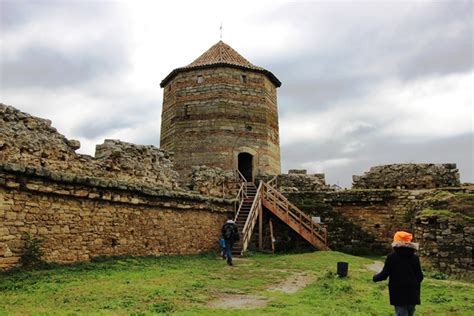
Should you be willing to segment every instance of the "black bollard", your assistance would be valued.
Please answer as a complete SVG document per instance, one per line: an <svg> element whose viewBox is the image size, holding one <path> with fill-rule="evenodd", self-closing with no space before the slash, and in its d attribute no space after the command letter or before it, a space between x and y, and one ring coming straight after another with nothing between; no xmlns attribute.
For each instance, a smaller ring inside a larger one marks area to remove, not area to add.
<svg viewBox="0 0 474 316"><path fill-rule="evenodd" d="M337 272L338 276L342 278L343 277L347 277L348 273L348 262L337 262Z"/></svg>

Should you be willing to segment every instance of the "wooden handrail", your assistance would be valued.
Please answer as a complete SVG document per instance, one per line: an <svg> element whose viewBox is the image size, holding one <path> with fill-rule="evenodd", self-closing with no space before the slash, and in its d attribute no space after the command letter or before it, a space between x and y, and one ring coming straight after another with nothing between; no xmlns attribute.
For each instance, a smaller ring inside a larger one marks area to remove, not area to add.
<svg viewBox="0 0 474 316"><path fill-rule="evenodd" d="M276 187L277 185L277 176L275 176L270 180L266 183L266 184L271 187Z"/></svg>
<svg viewBox="0 0 474 316"><path fill-rule="evenodd" d="M242 174L239 170L235 170L237 178L238 181L241 182L248 182L248 181Z"/></svg>
<svg viewBox="0 0 474 316"><path fill-rule="evenodd" d="M260 181L254 197L248 214L241 233L242 237L242 247L241 254L243 254L247 249L251 239L253 230L259 215L262 211L263 206L267 207L271 211L312 244L319 249L329 249L327 246L327 232L326 228L312 220L310 216L300 210L294 205L271 184L276 184L276 176L267 183ZM239 180L242 181L236 200L239 205L236 212L235 221L237 221L240 212L245 199L249 197L247 193L249 183L245 181L245 179L237 169L236 174Z"/></svg>
<svg viewBox="0 0 474 316"><path fill-rule="evenodd" d="M274 195L266 194L265 197L269 202L278 207L281 211L285 213L287 220L292 220L301 225L306 229L317 235L318 239L325 240L324 236L325 230L322 226L313 222L312 219L288 202L284 203L280 200L276 200Z"/></svg>
<svg viewBox="0 0 474 316"><path fill-rule="evenodd" d="M276 190L267 190L264 192L268 192L273 195L277 197L280 201L284 201L285 205L290 207L292 209L298 214L298 213L302 215L301 216L307 220L307 221L312 222L312 219L305 213L300 210L293 204L282 194ZM266 189L269 189L269 187L264 184L266 187ZM270 187L270 189L273 189L273 188Z"/></svg>
<svg viewBox="0 0 474 316"><path fill-rule="evenodd" d="M304 229L314 237L324 244L327 248L327 233L326 229L319 224L313 222L310 216L300 210L294 205L284 196L273 187L267 183L263 183L263 193L262 198L267 201L271 204L275 206L280 212L284 213L286 218L287 222L293 221L297 224L300 231Z"/></svg>
<svg viewBox="0 0 474 316"><path fill-rule="evenodd" d="M235 215L235 219L233 220L236 220L239 213L243 204L244 200L247 196L247 184L246 182L242 182L236 197L236 204L234 209Z"/></svg>
<svg viewBox="0 0 474 316"><path fill-rule="evenodd" d="M235 217L234 215L234 220L238 220L237 219L245 198L248 196L247 191L248 186L247 183L248 183L244 176L241 174L239 170L234 170L235 178L237 183L241 183L236 197L236 203L234 207L234 211Z"/></svg>
<svg viewBox="0 0 474 316"><path fill-rule="evenodd" d="M261 199L262 195L263 182L260 183L251 207L246 221L242 230L242 253L246 250L250 241L252 235L253 229L257 220L259 212L262 207Z"/></svg>

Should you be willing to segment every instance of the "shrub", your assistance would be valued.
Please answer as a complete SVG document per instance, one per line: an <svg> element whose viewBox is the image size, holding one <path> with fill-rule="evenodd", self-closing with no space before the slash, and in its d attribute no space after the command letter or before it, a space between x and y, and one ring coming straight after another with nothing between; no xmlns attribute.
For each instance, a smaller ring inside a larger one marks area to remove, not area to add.
<svg viewBox="0 0 474 316"><path fill-rule="evenodd" d="M41 238L35 237L28 233L24 236L25 240L25 244L24 247L23 252L20 258L20 264L25 267L33 267L41 265L43 262L41 258L43 254L41 247L43 241Z"/></svg>

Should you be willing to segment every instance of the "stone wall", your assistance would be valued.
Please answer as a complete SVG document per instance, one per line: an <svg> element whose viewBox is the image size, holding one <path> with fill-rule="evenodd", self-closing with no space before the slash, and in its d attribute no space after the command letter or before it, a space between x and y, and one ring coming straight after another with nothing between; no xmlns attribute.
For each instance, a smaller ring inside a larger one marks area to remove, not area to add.
<svg viewBox="0 0 474 316"><path fill-rule="evenodd" d="M22 251L26 233L43 239L44 260L64 263L87 260L95 256L120 255L149 255L198 253L216 248L221 226L228 216L233 214L233 201L202 196L179 189L177 172L173 170L170 153L151 146L136 145L116 140L107 140L96 148L96 157L78 154L74 151L80 147L79 141L69 140L52 127L50 121L35 117L0 103L0 268L8 268L17 264Z"/></svg>
<svg viewBox="0 0 474 316"><path fill-rule="evenodd" d="M178 175L174 169L168 153L153 146L136 145L116 140L107 140L96 148L96 157L78 154L74 151L80 147L79 141L69 140L58 132L55 128L51 126L51 121L35 117L11 107L0 103L0 162L17 164L26 167L34 167L49 170L61 171L65 177L67 173L69 177L82 176L92 176L117 181L126 182L130 184L147 184L170 189L178 189Z"/></svg>
<svg viewBox="0 0 474 316"><path fill-rule="evenodd" d="M369 171L360 176L353 176L353 188L358 189L373 189L377 188L382 189L387 188L410 189L420 189L446 187L460 187L460 179L459 172L454 163L448 163L446 164L396 164L371 167Z"/></svg>
<svg viewBox="0 0 474 316"><path fill-rule="evenodd" d="M449 274L467 274L469 277L474 278L473 248L474 246L474 218L443 212L436 212L429 214L420 214L416 220L416 234L420 243L420 256L438 269Z"/></svg>
<svg viewBox="0 0 474 316"><path fill-rule="evenodd" d="M430 192L426 190L413 191L409 190L391 190L357 190L306 192L289 192L285 193L291 202L303 211L312 216L320 217L323 224L327 227L329 244L331 249L355 254L368 254L373 253L384 254L390 250L390 245L394 232L401 229L412 230L416 212L422 208L424 197Z"/></svg>
<svg viewBox="0 0 474 316"><path fill-rule="evenodd" d="M474 195L471 187L445 189L403 190L392 189L303 192L285 192L286 197L303 211L312 216L321 217L322 222L327 228L330 249L355 254L388 254L391 250L391 244L394 233L399 230L412 231L416 242L420 243L419 257L439 270L452 274L463 274L473 277L474 221ZM309 248L308 244L304 242L284 225L279 225L278 220L272 217L278 246L284 250L296 247Z"/></svg>
<svg viewBox="0 0 474 316"><path fill-rule="evenodd" d="M207 69L191 70L177 74L164 88L162 119L160 142L161 148L174 152L175 169L185 176L189 176L193 166L202 165L230 170L238 169L238 153L250 153L253 157L253 176L260 174L280 174L280 164L279 137L276 86L262 73L222 66ZM246 75L246 80L242 81L242 75ZM202 81L197 81L198 75Z"/></svg>
<svg viewBox="0 0 474 316"><path fill-rule="evenodd" d="M17 264L23 249L25 233L44 239L42 246L44 253L43 259L49 262L69 263L79 261L84 261L96 256L186 254L205 252L216 248L221 226L226 219L233 205L230 201L209 198L176 192L168 192L158 188L132 185L91 178L62 178L60 174L54 173L45 174L39 169L19 169L16 165L4 164L0 166L0 268L9 268Z"/></svg>
<svg viewBox="0 0 474 316"><path fill-rule="evenodd" d="M439 270L449 273L464 274L474 277L474 263L473 259L474 255L474 195L471 187L463 187L463 191L439 191L429 197L426 201L426 207L416 215L416 235L420 243L420 253L423 258Z"/></svg>

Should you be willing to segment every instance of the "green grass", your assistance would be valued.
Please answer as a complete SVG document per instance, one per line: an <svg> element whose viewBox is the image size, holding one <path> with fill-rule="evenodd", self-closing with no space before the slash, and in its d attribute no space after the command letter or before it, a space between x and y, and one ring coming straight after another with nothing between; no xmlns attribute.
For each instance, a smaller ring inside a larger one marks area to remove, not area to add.
<svg viewBox="0 0 474 316"><path fill-rule="evenodd" d="M0 275L0 315L145 315L160 314L195 315L393 315L393 309L388 303L387 282L373 283L371 279L373 272L368 271L364 265L373 263L372 259L352 256L336 252L316 252L303 254L283 255L265 255L257 254L241 260L236 260L234 268L226 266L224 261L212 255L179 257L129 258L41 270L19 271ZM422 304L417 309L417 315L467 315L474 309L474 288L470 283L457 280L443 280L427 277L422 286ZM235 294L255 295L269 300L266 307L255 309L215 309L208 306L209 302L220 297ZM312 275L315 280L294 294L268 290L286 278L301 272ZM337 261L349 261L349 278L340 279L335 274Z"/></svg>

